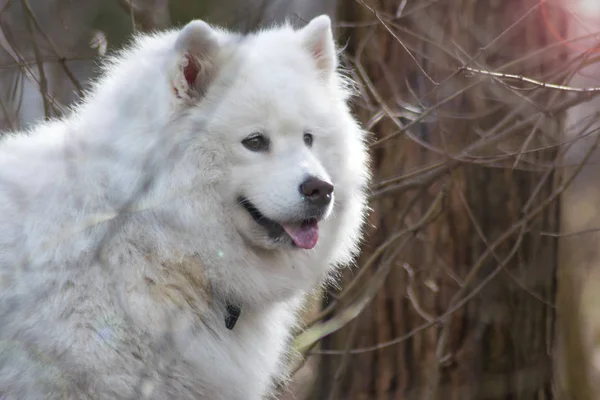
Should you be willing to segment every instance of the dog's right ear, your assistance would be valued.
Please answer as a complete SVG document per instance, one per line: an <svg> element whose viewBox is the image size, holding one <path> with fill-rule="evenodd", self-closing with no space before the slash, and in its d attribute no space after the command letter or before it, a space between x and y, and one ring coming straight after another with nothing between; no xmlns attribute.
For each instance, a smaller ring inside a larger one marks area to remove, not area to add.
<svg viewBox="0 0 600 400"><path fill-rule="evenodd" d="M199 20L194 20L186 25L179 34L175 43L175 51L178 58L177 69L173 81L173 85L176 96L181 99L190 100L199 99L205 92L213 76L216 69L214 57L219 48L219 39L216 33L206 22Z"/></svg>

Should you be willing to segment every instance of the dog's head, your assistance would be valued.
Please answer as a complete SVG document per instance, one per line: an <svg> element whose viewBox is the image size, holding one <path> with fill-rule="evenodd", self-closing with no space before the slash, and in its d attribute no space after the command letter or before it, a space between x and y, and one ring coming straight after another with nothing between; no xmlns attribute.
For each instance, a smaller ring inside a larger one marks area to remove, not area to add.
<svg viewBox="0 0 600 400"><path fill-rule="evenodd" d="M245 239L256 246L267 249L311 249L315 247L329 220L352 195L351 191L361 191L364 176L358 176L365 161L362 138L346 106L347 93L336 71L338 61L329 18L321 15L299 30L287 27L271 29L242 37L219 31L200 21L189 23L179 34L176 44L182 60L175 74L174 89L183 107L190 107L189 115L196 119L208 143L205 147L216 146L224 161L214 164L227 171L226 179L221 180L218 190L234 226Z"/></svg>

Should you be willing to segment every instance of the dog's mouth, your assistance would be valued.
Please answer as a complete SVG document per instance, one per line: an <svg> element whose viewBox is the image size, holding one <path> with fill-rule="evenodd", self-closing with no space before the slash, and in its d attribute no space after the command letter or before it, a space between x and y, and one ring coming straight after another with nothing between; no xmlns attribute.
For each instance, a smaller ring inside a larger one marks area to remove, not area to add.
<svg viewBox="0 0 600 400"><path fill-rule="evenodd" d="M278 222L270 219L260 212L258 208L251 203L248 199L241 197L238 202L250 215L256 223L265 229L271 239L278 239L285 235L289 237L294 245L299 248L306 249L312 249L317 244L319 231L318 221L315 217L299 221L282 222Z"/></svg>

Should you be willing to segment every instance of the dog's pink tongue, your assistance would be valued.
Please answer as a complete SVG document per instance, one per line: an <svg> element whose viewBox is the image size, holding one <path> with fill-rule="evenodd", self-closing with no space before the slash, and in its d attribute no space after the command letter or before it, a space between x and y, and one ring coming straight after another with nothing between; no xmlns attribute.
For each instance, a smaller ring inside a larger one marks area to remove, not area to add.
<svg viewBox="0 0 600 400"><path fill-rule="evenodd" d="M282 226L286 232L292 239L296 246L303 249L311 249L317 244L318 240L318 222L315 220L311 220L300 223L292 225L282 224Z"/></svg>

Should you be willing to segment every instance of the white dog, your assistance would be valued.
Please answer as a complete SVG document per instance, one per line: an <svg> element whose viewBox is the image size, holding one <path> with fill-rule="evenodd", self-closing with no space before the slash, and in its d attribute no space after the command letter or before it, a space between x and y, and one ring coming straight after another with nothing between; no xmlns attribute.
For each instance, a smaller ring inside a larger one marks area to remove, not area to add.
<svg viewBox="0 0 600 400"><path fill-rule="evenodd" d="M0 144L0 399L262 399L272 395L276 383L285 378L290 329L305 296L355 256L366 211L365 187L369 179L367 154L363 134L348 109L349 83L338 72L338 63L329 17L319 16L297 31L286 24L242 37L195 20L179 30L141 37L108 64L103 77L66 119L42 123L29 132L6 135Z"/></svg>

